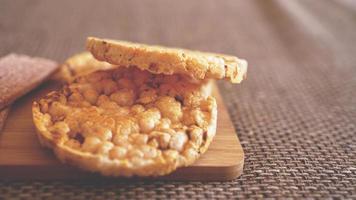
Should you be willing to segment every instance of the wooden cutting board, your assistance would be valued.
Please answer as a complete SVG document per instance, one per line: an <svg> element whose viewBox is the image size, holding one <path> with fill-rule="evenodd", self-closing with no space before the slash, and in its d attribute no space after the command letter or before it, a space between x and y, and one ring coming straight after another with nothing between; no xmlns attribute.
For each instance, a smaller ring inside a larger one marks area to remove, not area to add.
<svg viewBox="0 0 356 200"><path fill-rule="evenodd" d="M62 164L57 160L50 150L41 147L37 139L34 126L32 122L32 117L31 108L32 102L57 87L55 83L49 81L36 90L24 97L20 99L13 105L5 126L0 136L0 180L62 180L85 179L97 179L102 177L97 174L85 172L70 166ZM160 179L179 180L230 180L236 178L242 173L244 161L244 153L229 116L218 90L215 85L214 94L217 98L218 106L218 120L217 133L207 152L192 166L179 169L170 175L158 178Z"/></svg>

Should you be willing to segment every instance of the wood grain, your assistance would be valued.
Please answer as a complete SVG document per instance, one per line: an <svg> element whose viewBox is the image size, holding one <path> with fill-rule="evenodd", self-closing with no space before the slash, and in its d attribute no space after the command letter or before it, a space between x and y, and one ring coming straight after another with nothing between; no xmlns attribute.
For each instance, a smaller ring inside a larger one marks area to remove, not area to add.
<svg viewBox="0 0 356 200"><path fill-rule="evenodd" d="M99 178L97 174L88 173L80 171L70 166L61 164L55 157L50 150L41 147L36 137L35 130L32 120L31 106L34 99L38 98L54 88L53 83L47 83L48 87L44 86L26 96L15 103L11 112L8 117L7 124L0 137L0 180L25 180L30 179L65 180L83 178ZM239 176L242 172L244 160L244 154L229 116L226 108L215 85L214 93L217 99L219 109L218 116L218 125L217 134L208 151L192 166L180 169L168 176L162 177L159 179L182 180L230 180Z"/></svg>

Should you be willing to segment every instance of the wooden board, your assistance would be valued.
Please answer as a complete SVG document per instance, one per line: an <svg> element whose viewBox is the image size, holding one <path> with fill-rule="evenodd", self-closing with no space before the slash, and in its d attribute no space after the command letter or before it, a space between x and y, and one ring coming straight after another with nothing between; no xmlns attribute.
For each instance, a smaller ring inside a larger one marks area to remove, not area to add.
<svg viewBox="0 0 356 200"><path fill-rule="evenodd" d="M97 174L84 172L80 170L70 166L62 164L58 161L51 151L40 146L35 133L35 129L32 120L31 106L34 99L38 98L54 88L54 83L48 83L41 87L19 100L13 105L4 129L0 135L0 180L64 180L94 178L102 178ZM237 136L225 106L215 85L214 93L217 99L218 105L218 121L217 134L214 139L207 152L192 166L178 169L177 171L167 176L161 177L158 179L181 180L230 180L236 178L242 173L244 161L244 153Z"/></svg>

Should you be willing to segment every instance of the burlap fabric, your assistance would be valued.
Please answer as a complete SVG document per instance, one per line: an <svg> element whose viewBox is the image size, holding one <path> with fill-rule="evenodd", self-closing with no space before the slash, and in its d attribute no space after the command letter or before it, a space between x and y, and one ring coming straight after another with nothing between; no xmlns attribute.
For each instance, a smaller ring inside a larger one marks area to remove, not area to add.
<svg viewBox="0 0 356 200"><path fill-rule="evenodd" d="M311 1L306 0L298 1L174 1L64 1L6 1L0 0L0 55L15 52L52 58L60 61L71 54L83 49L86 36L91 35L104 37L221 52L239 55L249 61L248 80L239 86L221 82L219 86L246 154L244 173L239 179L226 182L118 181L84 182L39 181L21 182L0 182L0 199L93 199L130 198L148 199L219 198L224 199L239 198L289 198L356 199L356 19L356 7L354 2L349 0Z"/></svg>

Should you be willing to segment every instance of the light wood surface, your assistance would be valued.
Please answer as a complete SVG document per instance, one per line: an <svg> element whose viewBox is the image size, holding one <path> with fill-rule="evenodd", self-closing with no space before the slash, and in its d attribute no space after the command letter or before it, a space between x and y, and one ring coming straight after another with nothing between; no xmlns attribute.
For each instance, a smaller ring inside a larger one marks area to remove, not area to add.
<svg viewBox="0 0 356 200"><path fill-rule="evenodd" d="M31 105L33 101L46 93L55 87L53 83L45 83L49 87L43 86L16 102L13 106L3 131L0 135L0 180L66 180L82 178L101 178L96 174L84 172L70 166L62 164L59 162L49 149L41 147L36 137L34 126L32 122ZM181 180L229 180L237 177L242 173L244 160L244 153L237 136L225 106L215 85L214 93L217 99L218 105L218 123L217 134L207 152L192 166L178 169L177 171L168 176L160 177L160 179Z"/></svg>

